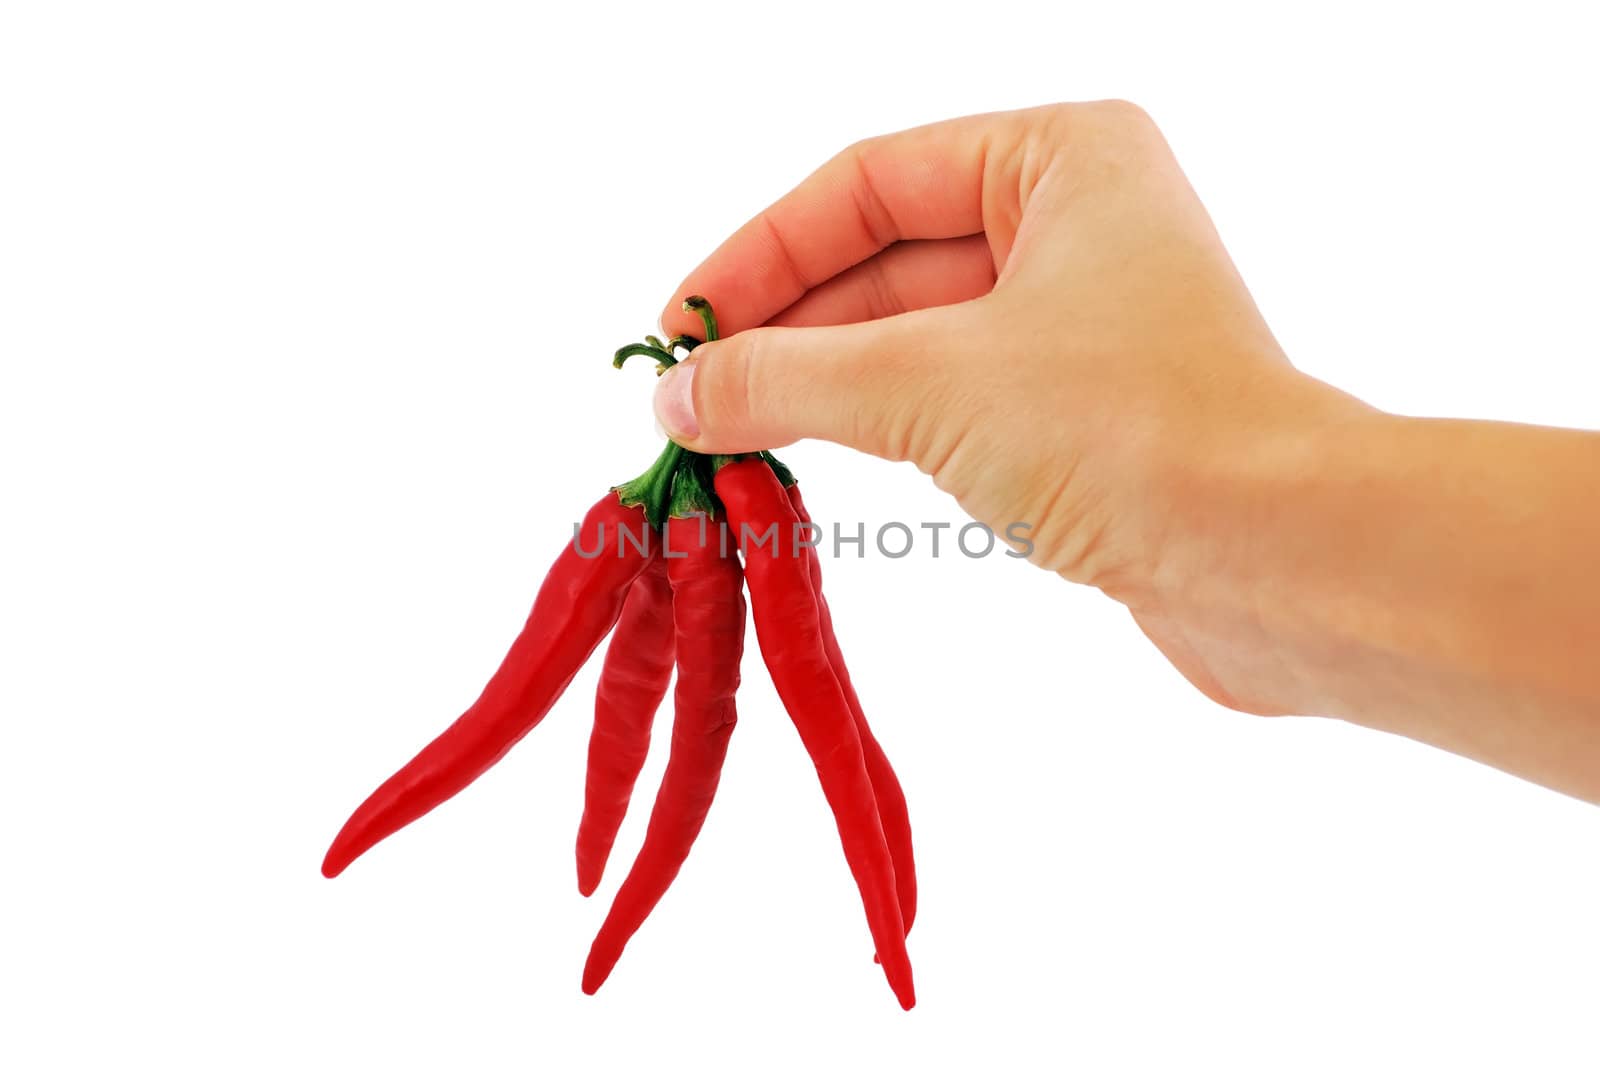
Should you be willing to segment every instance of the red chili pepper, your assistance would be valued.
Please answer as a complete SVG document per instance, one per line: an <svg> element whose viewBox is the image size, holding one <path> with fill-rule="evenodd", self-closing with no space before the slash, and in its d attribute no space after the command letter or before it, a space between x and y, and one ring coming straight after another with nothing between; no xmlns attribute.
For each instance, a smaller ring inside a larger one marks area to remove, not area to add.
<svg viewBox="0 0 1600 1071"><path fill-rule="evenodd" d="M589 743L585 803L576 841L576 859L579 891L587 898L598 886L639 775L648 754L653 719L670 682L674 659L673 606L666 561L657 552L629 591L620 618L610 640L597 687L594 724Z"/></svg>
<svg viewBox="0 0 1600 1071"><path fill-rule="evenodd" d="M838 828L847 861L860 891L874 943L891 988L905 1009L915 1003L912 974L895 884L896 875L852 714L827 655L816 592L812 587L808 568L796 545L797 517L777 476L763 459L753 458L726 464L715 473L715 489L745 556L745 567L759 644L774 684L811 757ZM757 545L770 532L771 544Z"/></svg>
<svg viewBox="0 0 1600 1071"><path fill-rule="evenodd" d="M593 994L609 975L630 938L661 899L687 857L713 800L736 716L734 700L743 645L743 580L748 577L759 643L775 685L813 761L863 902L879 961L902 1007L914 1006L912 971L904 940L915 911L915 879L909 822L900 785L865 720L832 629L817 554L795 531L806 509L786 470L768 454L743 460L703 457L671 443L648 471L595 504L543 583L523 630L476 702L437 738L373 793L345 823L323 861L323 873L332 878L375 843L452 797L497 761L545 716L606 633L621 622L597 690L585 808L576 847L580 890L589 895L601 877L649 745L650 725L676 659L678 682L671 754L641 850L589 951L582 988ZM646 354L664 368L676 362L673 351L698 345L685 335L664 342L650 336L615 353L616 364ZM701 515L715 515L717 498L739 535L764 534L768 544L733 542L746 557L744 571L719 530L712 540ZM684 307L702 316L708 340L716 337L715 319L703 298L689 298ZM651 549L653 533L666 530L677 553Z"/></svg>
<svg viewBox="0 0 1600 1071"><path fill-rule="evenodd" d="M490 767L543 718L618 619L629 587L646 567L653 538L644 509L622 503L619 493L607 493L589 512L541 586L526 624L479 698L455 722L380 787L351 815L327 852L322 868L324 876L334 877L370 847L455 795Z"/></svg>
<svg viewBox="0 0 1600 1071"><path fill-rule="evenodd" d="M822 590L822 577L819 557L814 546L806 546L805 551L810 581L816 596L823 642L828 659L850 709L861 744L866 768L873 787L885 836L894 865L896 886L905 933L909 933L915 918L917 891L912 836L907 804L901 785L883 749L871 731L852 683L832 623L831 614ZM804 504L798 484L792 482L785 491L800 524L814 528L812 520Z"/></svg>
<svg viewBox="0 0 1600 1071"><path fill-rule="evenodd" d="M678 671L671 751L641 850L593 943L583 972L582 989L593 995L609 975L627 943L666 892L687 857L713 801L736 716L735 693L739 684L745 614L742 570L730 544L724 555L718 529L697 517L673 517L668 523L665 550L671 588Z"/></svg>

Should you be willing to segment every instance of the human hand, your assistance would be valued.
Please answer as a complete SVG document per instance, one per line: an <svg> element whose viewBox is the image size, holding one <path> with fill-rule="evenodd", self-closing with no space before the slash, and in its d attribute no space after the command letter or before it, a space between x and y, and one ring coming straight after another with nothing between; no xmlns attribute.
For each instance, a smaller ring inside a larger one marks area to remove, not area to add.
<svg viewBox="0 0 1600 1071"><path fill-rule="evenodd" d="M1252 449L1249 439L1266 423L1296 419L1339 396L1293 371L1266 327L1199 202L1151 119L1129 103L1102 102L969 117L860 142L841 153L731 237L683 282L662 318L667 333L697 333L698 321L679 307L682 295L701 293L713 301L727 339L703 347L661 380L656 414L674 439L704 453L774 448L804 437L825 438L893 460L911 460L976 518L1000 532L1013 522L1030 524L1036 565L1129 597L1152 586L1185 526L1183 512L1201 455Z"/></svg>

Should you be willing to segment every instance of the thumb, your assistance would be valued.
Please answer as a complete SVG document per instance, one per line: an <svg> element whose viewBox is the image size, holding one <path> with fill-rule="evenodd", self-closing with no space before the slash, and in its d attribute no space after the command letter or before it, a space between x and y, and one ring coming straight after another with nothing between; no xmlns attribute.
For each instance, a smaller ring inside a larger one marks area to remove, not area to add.
<svg viewBox="0 0 1600 1071"><path fill-rule="evenodd" d="M661 376L654 397L655 414L673 441L700 453L736 453L781 447L802 438L821 438L898 461L915 456L918 425L938 421L938 400L953 371L947 328L939 322L941 310L929 309L861 323L821 327L767 327L751 329L696 348L690 357Z"/></svg>

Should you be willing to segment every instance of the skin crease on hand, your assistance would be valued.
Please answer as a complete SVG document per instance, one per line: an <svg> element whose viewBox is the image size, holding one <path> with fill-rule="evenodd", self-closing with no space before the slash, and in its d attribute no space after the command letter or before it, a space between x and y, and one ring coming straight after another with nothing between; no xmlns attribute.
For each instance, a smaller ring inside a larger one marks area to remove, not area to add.
<svg viewBox="0 0 1600 1071"><path fill-rule="evenodd" d="M968 117L861 142L845 150L729 238L678 287L661 320L666 333L697 333L698 321L678 306L687 293L708 296L727 335L662 377L656 415L675 440L701 452L738 453L817 437L918 466L970 514L999 531L1016 520L1032 525L1033 563L1123 601L1151 641L1209 698L1240 711L1329 715L1429 742L1598 803L1600 796L1600 571L1592 548L1600 545L1600 434L1473 421L1416 420L1383 413L1295 370L1281 351L1156 125L1133 104L1101 102Z"/></svg>

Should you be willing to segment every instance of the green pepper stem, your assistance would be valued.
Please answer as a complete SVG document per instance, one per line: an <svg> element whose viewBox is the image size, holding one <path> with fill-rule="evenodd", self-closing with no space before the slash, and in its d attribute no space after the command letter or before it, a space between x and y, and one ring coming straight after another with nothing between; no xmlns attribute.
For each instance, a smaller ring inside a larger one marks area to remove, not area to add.
<svg viewBox="0 0 1600 1071"><path fill-rule="evenodd" d="M719 336L716 318L710 303L705 297L698 295L692 295L683 300L682 307L683 311L696 313L701 320L704 328L706 342L718 340Z"/></svg>
<svg viewBox="0 0 1600 1071"><path fill-rule="evenodd" d="M748 458L758 458L769 465L785 488L795 482L792 473L769 452L731 455L701 455L670 442L647 471L635 479L614 488L623 505L642 507L651 527L662 528L670 518L705 514L715 518L723 511L714 491L714 476L724 465ZM679 363L673 352L680 347L692 353L702 342L687 335L678 335L664 341L653 335L647 335L644 342L627 345L616 351L612 364L620 369L631 356L647 356L657 363L657 375ZM683 300L683 311L696 313L703 324L706 342L719 338L716 319L710 303L703 297L696 294Z"/></svg>
<svg viewBox="0 0 1600 1071"><path fill-rule="evenodd" d="M677 364L677 359L670 353L658 346L645 343L635 343L623 347L616 351L613 360L613 367L620 369L631 356L647 356L658 362L658 374Z"/></svg>

